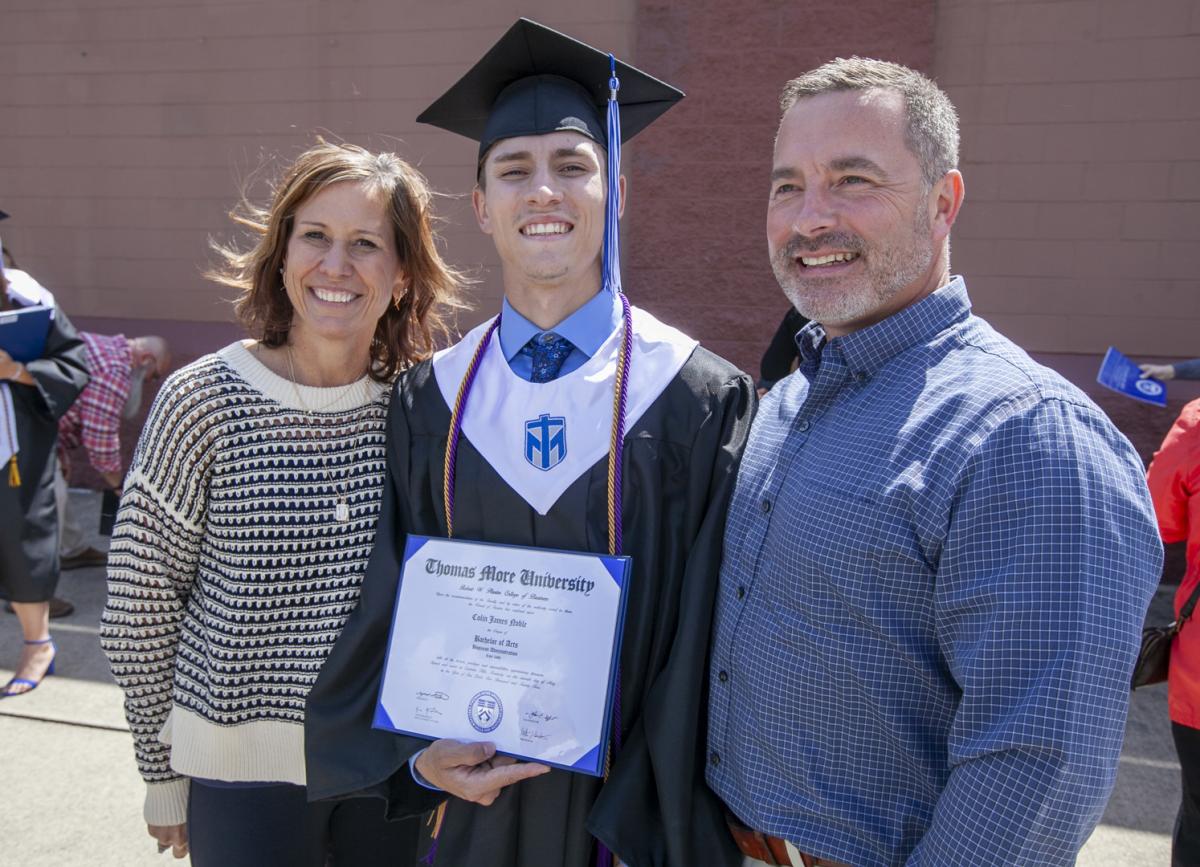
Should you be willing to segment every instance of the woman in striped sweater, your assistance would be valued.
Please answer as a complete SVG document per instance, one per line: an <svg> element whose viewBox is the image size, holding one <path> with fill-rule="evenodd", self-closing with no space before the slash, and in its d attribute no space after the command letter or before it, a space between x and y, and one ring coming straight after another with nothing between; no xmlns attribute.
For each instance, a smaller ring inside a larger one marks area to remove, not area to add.
<svg viewBox="0 0 1200 867"><path fill-rule="evenodd" d="M322 142L301 155L281 178L269 209L246 207L233 218L257 236L250 250L218 247L224 265L210 277L241 290L236 312L255 339L237 342L180 370L166 381L146 423L125 486L109 558L109 596L102 624L102 644L122 689L140 771L147 784L145 819L159 846L198 865L324 865L328 853L340 864L391 864L417 843L413 822L386 823L380 801L360 800L308 805L304 787L303 719L306 694L356 602L375 531L384 477L384 429L390 382L400 369L431 353L447 306L456 304L461 277L438 255L428 187L419 173L395 155Z"/></svg>

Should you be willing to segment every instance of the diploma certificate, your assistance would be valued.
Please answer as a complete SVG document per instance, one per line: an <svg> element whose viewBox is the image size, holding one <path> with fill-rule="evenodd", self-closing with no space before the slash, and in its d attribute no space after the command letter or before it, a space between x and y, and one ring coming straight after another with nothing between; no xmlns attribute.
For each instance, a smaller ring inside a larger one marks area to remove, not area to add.
<svg viewBox="0 0 1200 867"><path fill-rule="evenodd" d="M629 558L409 535L373 727L424 737L493 742L501 753L599 777L603 771L630 563Z"/></svg>

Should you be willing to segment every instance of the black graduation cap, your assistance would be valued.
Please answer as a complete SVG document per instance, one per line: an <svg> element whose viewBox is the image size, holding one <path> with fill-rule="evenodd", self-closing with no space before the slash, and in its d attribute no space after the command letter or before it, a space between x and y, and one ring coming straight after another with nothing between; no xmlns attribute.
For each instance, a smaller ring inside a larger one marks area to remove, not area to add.
<svg viewBox="0 0 1200 867"><path fill-rule="evenodd" d="M610 55L529 19L521 18L465 75L416 119L479 141L479 160L483 159L491 145L504 138L574 130L607 147L608 139L604 115L610 92ZM615 61L615 71L620 84L617 99L619 105L621 140L628 141L684 96L683 92L625 63Z"/></svg>
<svg viewBox="0 0 1200 867"><path fill-rule="evenodd" d="M8 213L1 210L0 211L0 220L3 220L8 218L9 217Z"/></svg>

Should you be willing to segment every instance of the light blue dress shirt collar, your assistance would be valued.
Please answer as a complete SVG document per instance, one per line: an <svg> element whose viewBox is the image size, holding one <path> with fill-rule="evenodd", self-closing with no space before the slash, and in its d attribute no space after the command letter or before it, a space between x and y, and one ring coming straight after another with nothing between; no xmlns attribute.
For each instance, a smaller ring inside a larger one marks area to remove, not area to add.
<svg viewBox="0 0 1200 867"><path fill-rule="evenodd" d="M618 298L602 289L578 309L551 329L546 329L570 341L574 348L564 364L560 375L568 373L582 365L597 352L621 321L621 306ZM538 336L544 331L518 312L505 297L503 304L499 340L504 356L515 373L527 379L531 376L531 360L519 352L531 338Z"/></svg>

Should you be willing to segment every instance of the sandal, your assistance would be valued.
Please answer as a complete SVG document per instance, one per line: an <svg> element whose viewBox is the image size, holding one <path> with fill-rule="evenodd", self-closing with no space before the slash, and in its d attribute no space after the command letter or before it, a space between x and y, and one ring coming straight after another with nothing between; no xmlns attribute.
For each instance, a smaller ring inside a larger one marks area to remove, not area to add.
<svg viewBox="0 0 1200 867"><path fill-rule="evenodd" d="M45 677L55 674L55 661L53 656L41 680L36 681L26 678L12 677L0 693L0 698L7 698L27 694L37 688ZM56 657L56 650L52 638L43 639L23 642L28 646L49 644L53 653ZM13 692L10 688L16 685L27 686L28 689Z"/></svg>

